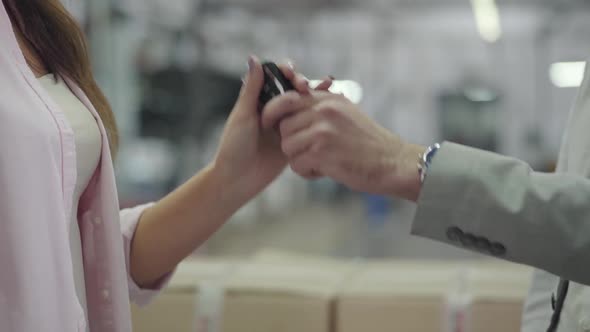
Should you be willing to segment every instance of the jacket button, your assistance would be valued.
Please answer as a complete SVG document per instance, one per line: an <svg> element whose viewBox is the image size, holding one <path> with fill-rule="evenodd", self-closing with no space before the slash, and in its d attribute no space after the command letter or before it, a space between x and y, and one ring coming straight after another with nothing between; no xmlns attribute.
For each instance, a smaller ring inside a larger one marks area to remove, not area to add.
<svg viewBox="0 0 590 332"><path fill-rule="evenodd" d="M460 241L463 246L467 248L471 248L475 246L477 238L474 235L470 234L465 234L465 235L461 237Z"/></svg>
<svg viewBox="0 0 590 332"><path fill-rule="evenodd" d="M459 242L464 235L463 231L457 227L451 227L447 229L446 235L448 239L452 242Z"/></svg>
<svg viewBox="0 0 590 332"><path fill-rule="evenodd" d="M475 247L479 250L485 252L489 252L491 247L491 242L487 239L482 237L478 237L475 242Z"/></svg>
<svg viewBox="0 0 590 332"><path fill-rule="evenodd" d="M491 254L497 256L502 256L506 254L506 250L505 246L499 243L493 243L492 245L491 243L490 252Z"/></svg>
<svg viewBox="0 0 590 332"><path fill-rule="evenodd" d="M95 217L94 220L95 225L101 225L102 223L102 219L99 217Z"/></svg>

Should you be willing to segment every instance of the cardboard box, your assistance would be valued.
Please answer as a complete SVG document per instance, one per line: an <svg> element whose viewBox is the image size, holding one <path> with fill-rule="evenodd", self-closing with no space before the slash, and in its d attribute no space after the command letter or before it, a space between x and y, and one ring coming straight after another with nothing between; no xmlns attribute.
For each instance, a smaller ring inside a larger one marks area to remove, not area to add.
<svg viewBox="0 0 590 332"><path fill-rule="evenodd" d="M443 331L455 332L451 325L458 312L463 316L462 332L518 331L520 326L521 307L529 285L530 269L512 264L493 262L467 262L413 261L348 263L336 260L266 251L245 262L226 262L201 260L184 262L179 267L169 286L152 304L145 308L132 307L134 331L141 332L173 331L178 332L370 332L394 331L413 332ZM458 295L460 300L458 309L450 305L455 303Z"/></svg>
<svg viewBox="0 0 590 332"><path fill-rule="evenodd" d="M271 264L271 263L280 264L296 264L300 266L319 267L326 269L339 269L342 271L346 271L349 273L357 269L362 265L366 263L366 261L353 259L342 259L325 256L313 255L302 253L298 253L272 248L264 248L259 250L251 257L251 261L255 262Z"/></svg>
<svg viewBox="0 0 590 332"><path fill-rule="evenodd" d="M171 331L182 332L327 332L333 331L334 298L336 292L353 270L351 266L344 264L328 267L318 261L303 263L270 260L265 262L251 262L229 263L195 261L182 263L167 288L154 302L145 308L132 307L134 331L141 332Z"/></svg>
<svg viewBox="0 0 590 332"><path fill-rule="evenodd" d="M413 332L436 331L453 332L457 331L476 332L519 331L522 311L522 305L530 283L530 268L504 262L482 262L470 261L462 262L418 261L407 262L386 262L379 264L366 264L363 268L338 294L337 319L338 332L351 332L360 331L367 332L396 331Z"/></svg>
<svg viewBox="0 0 590 332"><path fill-rule="evenodd" d="M222 280L230 275L235 267L234 263L230 262L201 260L187 260L179 265L168 287L148 306L141 308L133 304L131 308L133 325L133 330L139 332L161 332L165 331L184 332L215 332L215 321L209 322L214 319L219 306L218 295L214 294L207 299L200 297L200 291L209 284L216 285L217 281Z"/></svg>
<svg viewBox="0 0 590 332"><path fill-rule="evenodd" d="M422 261L424 262L401 262L371 263L364 265L361 271L339 292L337 305L336 322L338 332L373 332L394 331L413 332L440 331L443 324L445 295L456 275L457 268L455 264L442 264L438 262Z"/></svg>
<svg viewBox="0 0 590 332"><path fill-rule="evenodd" d="M224 301L223 322L223 332L329 332L334 331L333 319L335 294L353 270L351 266L327 267L321 264L299 263L280 263L268 262L254 262L241 266L225 285L226 296Z"/></svg>
<svg viewBox="0 0 590 332"><path fill-rule="evenodd" d="M529 288L533 269L526 267L508 263L488 263L474 266L469 273L468 288L471 303L466 316L468 318L466 331L481 332L494 332L498 331L511 332L516 332L520 331L523 304Z"/></svg>

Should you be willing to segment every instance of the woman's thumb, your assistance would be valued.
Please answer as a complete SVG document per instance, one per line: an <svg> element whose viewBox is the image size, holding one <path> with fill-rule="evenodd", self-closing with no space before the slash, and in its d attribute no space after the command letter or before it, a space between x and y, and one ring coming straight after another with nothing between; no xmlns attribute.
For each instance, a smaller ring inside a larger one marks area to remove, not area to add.
<svg viewBox="0 0 590 332"><path fill-rule="evenodd" d="M239 106L253 111L253 112L257 111L259 102L259 98L264 80L263 68L259 60L255 56L250 56L248 60L248 72L244 80L244 85L241 92L238 102Z"/></svg>

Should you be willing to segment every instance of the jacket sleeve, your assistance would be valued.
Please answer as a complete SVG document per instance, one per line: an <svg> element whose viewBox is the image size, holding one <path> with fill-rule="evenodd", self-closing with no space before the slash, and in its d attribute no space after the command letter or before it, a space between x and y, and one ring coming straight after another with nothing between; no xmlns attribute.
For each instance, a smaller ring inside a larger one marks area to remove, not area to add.
<svg viewBox="0 0 590 332"><path fill-rule="evenodd" d="M173 274L173 272L166 275L152 288L148 289L144 289L137 285L131 276L130 269L130 261L131 243L141 216L143 212L154 203L150 203L132 208L121 210L120 214L121 226L123 237L125 253L125 257L127 269L130 298L133 302L141 306L146 305L168 284Z"/></svg>
<svg viewBox="0 0 590 332"><path fill-rule="evenodd" d="M590 181L582 177L563 174L534 173L526 163L515 159L451 143L444 143L434 159L423 186L411 233L515 262L533 266L570 280L584 284L590 284L590 269L584 268L590 260Z"/></svg>

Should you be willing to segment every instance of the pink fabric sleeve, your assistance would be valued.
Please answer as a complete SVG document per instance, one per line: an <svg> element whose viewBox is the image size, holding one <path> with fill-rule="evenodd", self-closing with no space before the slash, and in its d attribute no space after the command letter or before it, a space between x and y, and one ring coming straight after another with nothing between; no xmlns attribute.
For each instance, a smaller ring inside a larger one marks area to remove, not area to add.
<svg viewBox="0 0 590 332"><path fill-rule="evenodd" d="M142 205L127 209L123 209L120 213L121 227L123 237L128 279L129 291L131 301L141 306L147 305L169 282L173 274L173 271L164 276L153 288L147 289L142 288L132 279L130 271L130 263L131 243L141 216L146 209L153 205L153 203Z"/></svg>

